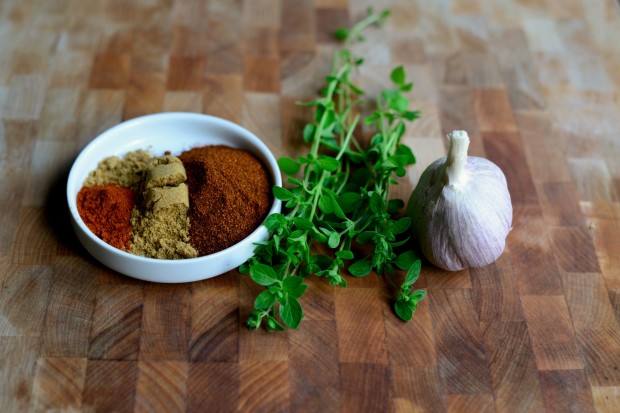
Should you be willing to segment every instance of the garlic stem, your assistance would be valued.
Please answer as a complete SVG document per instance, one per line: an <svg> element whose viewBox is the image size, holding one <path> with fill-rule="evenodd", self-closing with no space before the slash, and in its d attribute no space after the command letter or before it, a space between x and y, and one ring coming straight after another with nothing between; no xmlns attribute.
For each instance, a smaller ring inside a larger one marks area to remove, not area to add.
<svg viewBox="0 0 620 413"><path fill-rule="evenodd" d="M467 153L470 141L470 140L466 131L454 131L447 136L450 142L449 149L445 165L446 167L444 177L447 184L451 186L455 186L462 182L465 176L464 172L467 161Z"/></svg>

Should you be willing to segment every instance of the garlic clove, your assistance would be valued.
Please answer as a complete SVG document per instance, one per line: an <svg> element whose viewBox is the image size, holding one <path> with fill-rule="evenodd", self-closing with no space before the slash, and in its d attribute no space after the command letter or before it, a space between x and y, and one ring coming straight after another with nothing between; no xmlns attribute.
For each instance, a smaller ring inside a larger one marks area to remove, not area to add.
<svg viewBox="0 0 620 413"><path fill-rule="evenodd" d="M434 161L423 173L409 200L408 212L412 220L412 227L424 253L428 260L438 267L446 270L455 271L465 268L485 266L495 261L504 250L506 237L511 228L512 218L512 206L505 176L497 165L484 158L468 156L469 138L465 131L456 131L448 135L450 146L447 156Z"/></svg>

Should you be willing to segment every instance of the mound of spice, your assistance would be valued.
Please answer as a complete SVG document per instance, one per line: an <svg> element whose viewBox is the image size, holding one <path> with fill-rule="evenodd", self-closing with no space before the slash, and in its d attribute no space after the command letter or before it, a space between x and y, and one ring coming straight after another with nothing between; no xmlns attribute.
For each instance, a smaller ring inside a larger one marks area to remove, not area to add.
<svg viewBox="0 0 620 413"><path fill-rule="evenodd" d="M249 152L221 145L195 148L184 152L179 156L186 169L190 204L188 215L191 223L190 232L191 243L201 256L223 250L242 240L259 226L268 213L271 201L271 184L267 171L259 160Z"/></svg>
<svg viewBox="0 0 620 413"><path fill-rule="evenodd" d="M144 174L142 199L140 208L134 208L131 218L131 223L134 229L131 252L135 254L152 258L169 259L192 258L198 255L196 249L189 244L189 234L190 222L187 215L189 204L188 188L185 182L187 177L185 169L179 158L171 155L166 155L161 157L153 158L145 168Z"/></svg>
<svg viewBox="0 0 620 413"><path fill-rule="evenodd" d="M135 192L129 188L125 188L112 184L107 185L85 186L79 191L77 198L77 207L83 221L94 234L105 242L112 246L125 251L129 250L133 230L130 221L135 202Z"/></svg>

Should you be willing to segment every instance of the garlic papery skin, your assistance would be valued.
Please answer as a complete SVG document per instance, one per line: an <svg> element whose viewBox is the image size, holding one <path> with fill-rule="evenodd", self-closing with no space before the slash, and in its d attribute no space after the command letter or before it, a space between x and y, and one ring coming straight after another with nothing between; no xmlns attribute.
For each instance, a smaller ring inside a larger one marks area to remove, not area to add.
<svg viewBox="0 0 620 413"><path fill-rule="evenodd" d="M427 259L437 267L451 271L484 266L493 262L503 253L506 238L512 226L512 206L505 176L498 166L483 157L466 156L470 141L466 131L453 131L448 137L450 144L448 155L433 162L423 173L409 200L408 213L412 220L412 228Z"/></svg>

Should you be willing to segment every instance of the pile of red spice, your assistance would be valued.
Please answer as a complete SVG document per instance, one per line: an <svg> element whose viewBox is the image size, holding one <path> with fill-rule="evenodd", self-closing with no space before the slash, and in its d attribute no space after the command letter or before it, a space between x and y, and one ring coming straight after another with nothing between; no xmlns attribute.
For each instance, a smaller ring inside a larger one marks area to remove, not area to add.
<svg viewBox="0 0 620 413"><path fill-rule="evenodd" d="M90 230L98 237L110 245L119 249L127 251L129 249L133 230L130 222L132 210L135 204L135 195L134 190L112 184L107 185L91 186L82 187L77 196L77 205L81 218Z"/></svg>
<svg viewBox="0 0 620 413"><path fill-rule="evenodd" d="M269 211L271 200L271 183L267 172L260 161L249 152L221 145L194 148L179 155L186 169L190 201L190 206L188 214L190 221L190 244L198 250L200 256L217 252L229 247L245 238L259 226Z"/></svg>

